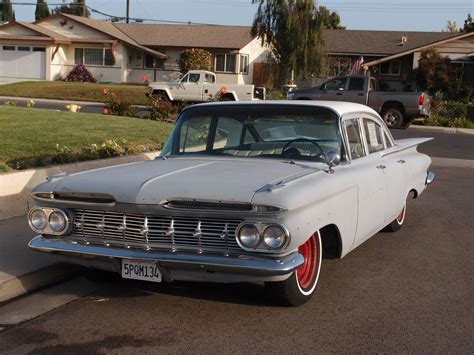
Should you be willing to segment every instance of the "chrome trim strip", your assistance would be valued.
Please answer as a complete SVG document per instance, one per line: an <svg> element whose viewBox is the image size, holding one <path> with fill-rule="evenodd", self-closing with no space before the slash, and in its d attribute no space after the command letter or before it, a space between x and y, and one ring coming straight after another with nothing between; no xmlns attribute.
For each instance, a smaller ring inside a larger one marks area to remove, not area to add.
<svg viewBox="0 0 474 355"><path fill-rule="evenodd" d="M429 185L433 182L435 178L435 174L432 171L428 170L427 172L427 176L425 181L425 185Z"/></svg>
<svg viewBox="0 0 474 355"><path fill-rule="evenodd" d="M209 270L214 271L255 275L287 275L295 270L304 263L304 257L297 252L278 258L268 258L244 255L232 256L176 252L145 251L89 245L82 245L66 239L58 238L46 238L39 234L29 242L28 246L33 249L38 251L78 256L89 258L94 257L148 260L158 262L161 267L168 268L190 268L205 271Z"/></svg>

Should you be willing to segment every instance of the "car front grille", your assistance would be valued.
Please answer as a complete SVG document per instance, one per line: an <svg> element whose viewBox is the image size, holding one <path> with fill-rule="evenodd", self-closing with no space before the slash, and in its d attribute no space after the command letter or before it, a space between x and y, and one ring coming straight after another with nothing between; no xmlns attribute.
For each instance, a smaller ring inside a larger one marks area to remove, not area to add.
<svg viewBox="0 0 474 355"><path fill-rule="evenodd" d="M92 210L75 209L74 214L74 227L71 235L82 237L85 241L94 243L117 244L130 247L166 248L208 250L242 250L238 245L235 239L235 230L242 220L236 219L159 216L153 216Z"/></svg>

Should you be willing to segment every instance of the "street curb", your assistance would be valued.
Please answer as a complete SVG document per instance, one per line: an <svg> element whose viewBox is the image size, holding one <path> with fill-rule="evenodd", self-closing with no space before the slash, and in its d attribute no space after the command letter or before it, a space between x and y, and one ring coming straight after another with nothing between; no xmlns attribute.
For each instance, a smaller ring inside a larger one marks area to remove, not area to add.
<svg viewBox="0 0 474 355"><path fill-rule="evenodd" d="M413 125L413 124L409 127L412 128L424 130L432 130L441 131L447 133L460 133L474 135L474 129L464 128L443 127L435 126L431 126Z"/></svg>
<svg viewBox="0 0 474 355"><path fill-rule="evenodd" d="M57 263L18 277L13 277L5 281L0 284L0 304L18 297L35 290L60 281L72 276L76 272L81 269L81 267L69 264Z"/></svg>
<svg viewBox="0 0 474 355"><path fill-rule="evenodd" d="M6 100L23 101L27 102L28 100L32 100L39 103L65 104L73 104L85 106L95 106L102 107L107 105L107 103L95 102L79 101L69 100L47 99L43 98L25 97L4 96L0 96L0 100ZM131 105L137 108L143 109L148 107L144 105Z"/></svg>

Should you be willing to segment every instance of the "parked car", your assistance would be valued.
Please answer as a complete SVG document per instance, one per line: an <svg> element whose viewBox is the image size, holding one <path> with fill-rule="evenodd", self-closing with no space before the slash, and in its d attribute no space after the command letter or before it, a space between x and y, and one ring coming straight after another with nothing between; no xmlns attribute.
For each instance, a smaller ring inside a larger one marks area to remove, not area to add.
<svg viewBox="0 0 474 355"><path fill-rule="evenodd" d="M217 99L224 101L236 101L261 100L265 99L265 88L261 87L258 88L253 85L235 84L222 84L216 83L216 74L208 71L198 70L192 70L185 74L179 81L167 82L152 82L149 86L149 95L155 95L167 101L177 102L181 101L194 102L202 102Z"/></svg>
<svg viewBox="0 0 474 355"><path fill-rule="evenodd" d="M341 258L382 229L397 231L404 225L408 196L418 197L435 178L428 168L431 162L429 157L416 151L417 145L430 139L414 138L395 141L381 118L374 110L359 104L337 102L264 101L251 103L207 103L186 108L178 117L174 130L158 159L67 175L53 176L32 191L37 204L29 211L28 220L32 229L39 234L28 243L32 249L64 256L66 261L121 273L122 277L156 282L178 280L224 282L264 282L272 300L289 305L302 305L312 296L319 279L322 257Z"/></svg>
<svg viewBox="0 0 474 355"><path fill-rule="evenodd" d="M430 110L431 100L428 94L421 92L398 92L380 91L379 87L379 83L376 78L367 76L345 76L331 79L318 86L312 88L290 91L288 94L288 99L297 100L327 100L344 101L358 103L366 105L372 108L380 114L389 128L400 128L404 129L408 128L413 119L419 117L426 117L430 115Z"/></svg>

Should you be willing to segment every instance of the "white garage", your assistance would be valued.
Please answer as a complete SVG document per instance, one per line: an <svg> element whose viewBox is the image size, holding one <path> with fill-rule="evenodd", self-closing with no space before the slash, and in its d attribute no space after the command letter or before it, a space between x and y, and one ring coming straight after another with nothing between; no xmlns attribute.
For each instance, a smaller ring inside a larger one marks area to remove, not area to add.
<svg viewBox="0 0 474 355"><path fill-rule="evenodd" d="M39 46L7 44L0 44L0 77L10 77L30 79L46 79L46 48L43 46Z"/></svg>

